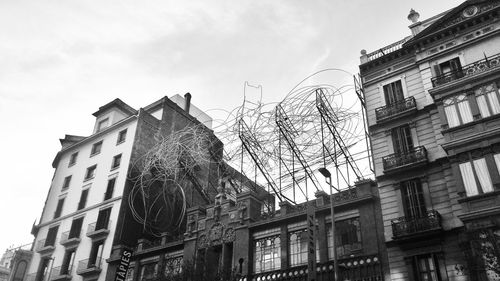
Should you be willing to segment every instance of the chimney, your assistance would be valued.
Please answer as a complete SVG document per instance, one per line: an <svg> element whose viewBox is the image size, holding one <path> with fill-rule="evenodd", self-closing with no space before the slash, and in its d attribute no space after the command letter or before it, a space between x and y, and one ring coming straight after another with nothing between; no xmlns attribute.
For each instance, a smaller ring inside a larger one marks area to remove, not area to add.
<svg viewBox="0 0 500 281"><path fill-rule="evenodd" d="M185 103L184 108L185 112L189 113L190 107L191 95L189 92L184 95L185 101Z"/></svg>
<svg viewBox="0 0 500 281"><path fill-rule="evenodd" d="M413 23L409 26L409 27L411 31L413 36L414 36L420 32L421 30L421 22L417 20L419 20L420 14L413 9L411 9L409 14L407 18Z"/></svg>

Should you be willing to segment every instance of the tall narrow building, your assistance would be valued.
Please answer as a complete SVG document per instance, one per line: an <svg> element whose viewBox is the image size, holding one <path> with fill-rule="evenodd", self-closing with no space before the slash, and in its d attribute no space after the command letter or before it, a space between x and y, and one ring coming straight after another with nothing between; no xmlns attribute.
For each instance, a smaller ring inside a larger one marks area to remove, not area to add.
<svg viewBox="0 0 500 281"><path fill-rule="evenodd" d="M396 42L370 53L362 50L360 69L366 104L377 181L381 200L384 229L390 268L385 280L500 280L500 108L500 0L469 0L447 11L420 22L418 12L411 10L409 16L411 34Z"/></svg>

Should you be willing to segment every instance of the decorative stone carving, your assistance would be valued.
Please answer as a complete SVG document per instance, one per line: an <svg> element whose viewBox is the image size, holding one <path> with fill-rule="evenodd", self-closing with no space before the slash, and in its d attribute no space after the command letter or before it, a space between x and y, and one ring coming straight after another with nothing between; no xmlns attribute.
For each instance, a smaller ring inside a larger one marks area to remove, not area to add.
<svg viewBox="0 0 500 281"><path fill-rule="evenodd" d="M225 233L223 237L223 242L225 243L229 243L234 241L235 239L235 232L233 228L228 228L225 232Z"/></svg>
<svg viewBox="0 0 500 281"><path fill-rule="evenodd" d="M244 222L245 214L246 216L247 206L245 204L240 202L238 205L238 210L239 214L240 224L243 224Z"/></svg>
<svg viewBox="0 0 500 281"><path fill-rule="evenodd" d="M206 236L207 235L201 235L200 237L199 235L198 242L198 247L201 248L207 248L209 246L209 242Z"/></svg>
<svg viewBox="0 0 500 281"><path fill-rule="evenodd" d="M218 245L222 244L222 239L224 227L223 226L221 223L215 223L211 228L209 231L209 241L211 244L212 245Z"/></svg>

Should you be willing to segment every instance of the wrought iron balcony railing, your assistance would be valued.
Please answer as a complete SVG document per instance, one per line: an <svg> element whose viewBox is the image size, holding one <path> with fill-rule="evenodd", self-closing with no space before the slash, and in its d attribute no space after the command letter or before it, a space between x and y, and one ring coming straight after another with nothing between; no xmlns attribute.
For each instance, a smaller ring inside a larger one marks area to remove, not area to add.
<svg viewBox="0 0 500 281"><path fill-rule="evenodd" d="M97 224L97 222L92 223L88 225L87 232L87 236L92 238L97 236L106 235L109 233L109 227L111 223L111 221L110 219L107 223L103 223Z"/></svg>
<svg viewBox="0 0 500 281"><path fill-rule="evenodd" d="M466 77L470 77L486 71L492 69L500 67L500 54L496 54L498 55L491 56L464 66L460 69L437 76L431 79L434 88L435 87L440 86L459 79Z"/></svg>
<svg viewBox="0 0 500 281"><path fill-rule="evenodd" d="M391 221L392 229L394 238L400 238L404 236L412 235L431 230L441 229L441 217L439 213L435 210L431 210L426 212L425 216L419 217L402 217L395 219Z"/></svg>
<svg viewBox="0 0 500 281"><path fill-rule="evenodd" d="M27 281L35 281L37 276L37 273L29 273L31 274L27 274L24 280Z"/></svg>
<svg viewBox="0 0 500 281"><path fill-rule="evenodd" d="M99 257L94 260L95 259L87 259L79 261L77 268L77 274L82 275L100 272L101 268L102 258Z"/></svg>
<svg viewBox="0 0 500 281"><path fill-rule="evenodd" d="M414 109L416 109L416 103L415 98L412 96L403 100L390 104L375 109L376 117L377 121L384 120L382 119L387 119L400 113L401 113Z"/></svg>
<svg viewBox="0 0 500 281"><path fill-rule="evenodd" d="M404 166L415 164L427 161L427 152L424 146L420 146L414 148L407 152L401 153L397 153L393 154L383 157L383 167L385 172L403 167Z"/></svg>
<svg viewBox="0 0 500 281"><path fill-rule="evenodd" d="M69 245L78 244L80 241L80 236L79 232L78 234L69 233L71 232L69 231L62 233L60 241L60 244L65 245Z"/></svg>
<svg viewBox="0 0 500 281"><path fill-rule="evenodd" d="M72 270L72 266L68 267L58 266L60 267L54 267L53 269L52 267L50 280L66 280L71 279Z"/></svg>
<svg viewBox="0 0 500 281"><path fill-rule="evenodd" d="M37 243L36 251L39 252L44 252L53 250L55 247L55 242L51 240L43 239L41 241L40 239Z"/></svg>

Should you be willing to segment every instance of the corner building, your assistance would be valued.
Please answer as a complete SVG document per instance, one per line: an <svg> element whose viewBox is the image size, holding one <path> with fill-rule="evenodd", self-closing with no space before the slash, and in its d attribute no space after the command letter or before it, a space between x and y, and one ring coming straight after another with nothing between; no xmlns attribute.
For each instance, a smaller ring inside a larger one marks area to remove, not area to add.
<svg viewBox="0 0 500 281"><path fill-rule="evenodd" d="M108 267L107 259L109 258L114 244L132 242L142 235L142 225L132 219L127 200L131 185L128 175L134 164L146 150L154 145L155 135L160 134L166 135L192 124L210 126L211 118L190 104L190 95L186 94L186 99L175 95L172 99L165 97L152 104L137 110L117 99L101 107L93 114L96 118L93 133L87 137L68 135L60 140L62 148L57 154L53 162L54 174L39 223L33 226L32 234L36 237L32 249L33 255L23 280L32 281L67 280L105 280ZM198 205L202 200L199 192L192 192L186 197L190 205ZM208 181L210 167L201 167L196 177L202 182ZM203 194L212 198L216 195L208 191ZM193 191L193 184L186 185L186 190Z"/></svg>
<svg viewBox="0 0 500 281"><path fill-rule="evenodd" d="M412 10L409 15L411 35L371 53L362 50L360 69L375 167L381 202L385 239L390 267L389 280L439 281L450 280L500 280L500 172L500 1L469 0L452 9L423 21L419 21L419 14Z"/></svg>

